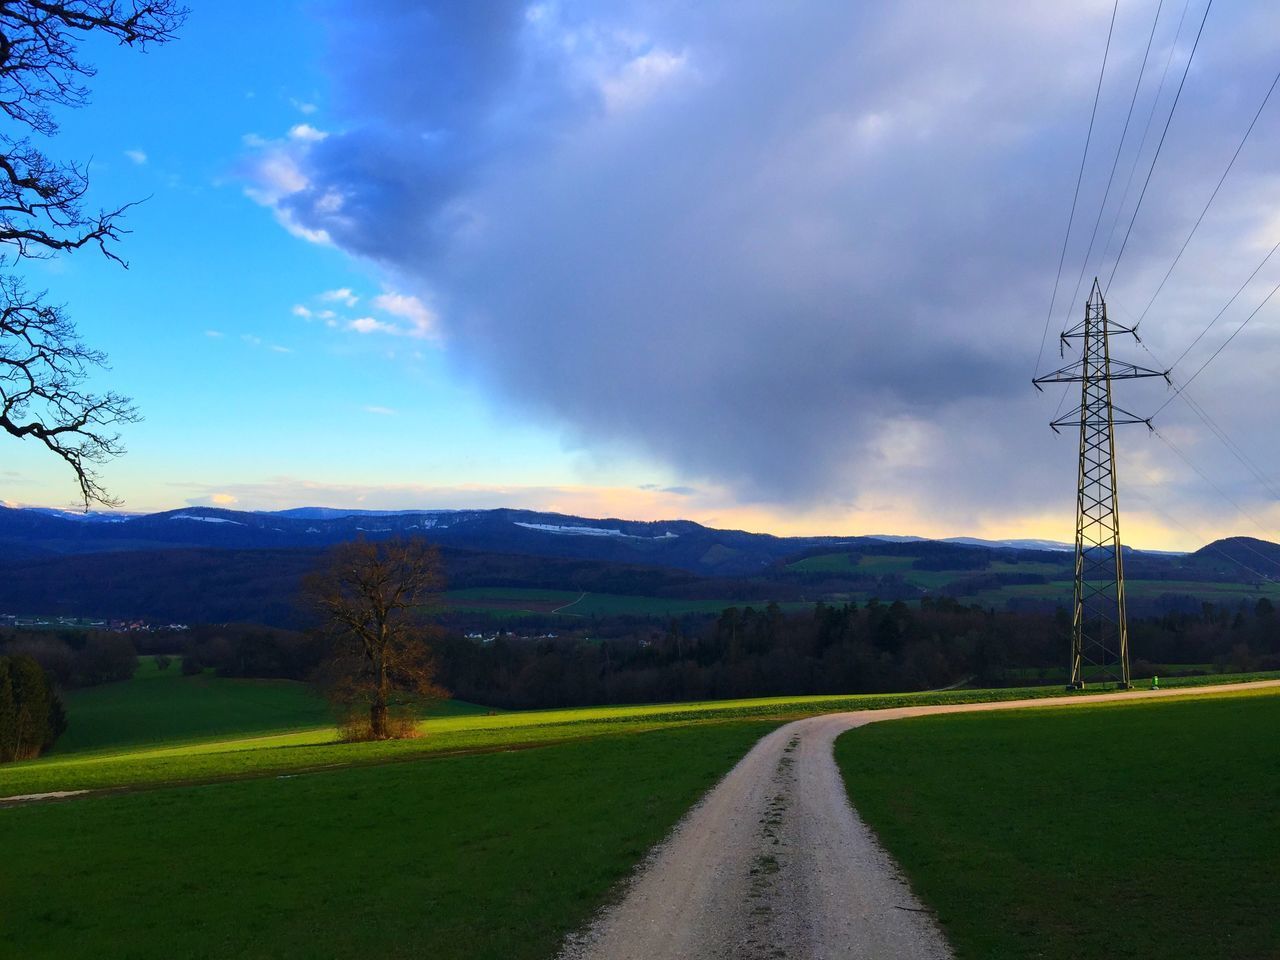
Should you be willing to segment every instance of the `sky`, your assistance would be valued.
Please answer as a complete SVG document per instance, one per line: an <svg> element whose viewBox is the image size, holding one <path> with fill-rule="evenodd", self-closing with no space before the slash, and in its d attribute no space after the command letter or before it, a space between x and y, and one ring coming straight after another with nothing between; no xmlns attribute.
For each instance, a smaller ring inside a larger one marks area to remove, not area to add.
<svg viewBox="0 0 1280 960"><path fill-rule="evenodd" d="M98 67L90 106L63 114L49 153L92 162L93 199L104 206L145 198L129 215L124 270L89 251L22 267L29 283L66 305L88 342L109 352L112 368L94 382L133 395L145 419L125 431L128 454L103 470L108 487L133 512L203 504L265 510L307 505L388 509L509 506L641 519L677 518L768 532L1073 538L1076 441L1046 426L1072 399L1029 382L1060 364L1055 333L1079 318L1092 275L1106 276L1112 317L1140 325L1142 344L1117 338L1114 355L1159 368L1172 364L1280 239L1280 93L1268 104L1166 283L1164 277L1280 69L1280 10L1265 1L1215 5L1204 18L1206 0L1120 0L1108 49L1113 2L705 2L644 0L452 3L414 0L195 0L177 42L143 53L94 44L85 53ZM1149 548L1190 548L1232 533L1280 539L1280 452L1274 422L1280 331L1278 296L1197 377L1181 399L1117 436L1125 540ZM67 507L77 492L67 468L30 443L0 446L0 500ZM1270 260L1174 370L1175 383L1193 374L1280 281L1280 255ZM1117 403L1138 413L1155 412L1172 394L1160 381L1118 384ZM1105 48L1108 56L1053 313L1049 310ZM1202 17L1203 33L1178 91Z"/></svg>

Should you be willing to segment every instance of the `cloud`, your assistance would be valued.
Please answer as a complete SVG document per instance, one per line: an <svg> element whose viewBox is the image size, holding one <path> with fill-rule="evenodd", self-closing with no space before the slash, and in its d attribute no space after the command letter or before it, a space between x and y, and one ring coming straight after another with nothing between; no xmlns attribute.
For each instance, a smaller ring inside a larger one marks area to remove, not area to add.
<svg viewBox="0 0 1280 960"><path fill-rule="evenodd" d="M305 319L309 319L313 317L313 312L307 306L300 304L295 304L291 309L291 313L295 316Z"/></svg>
<svg viewBox="0 0 1280 960"><path fill-rule="evenodd" d="M376 415L385 416L394 416L398 414L398 411L384 406L372 405L367 405L362 408L365 412Z"/></svg>
<svg viewBox="0 0 1280 960"><path fill-rule="evenodd" d="M751 0L725 7L637 3L471 4L333 3L333 121L324 140L291 142L267 203L281 219L387 271L396 287L433 305L433 321L460 362L508 402L564 425L573 444L629 443L697 486L726 488L738 502L866 510L884 503L980 528L994 516L1060 510L1074 487L1073 446L1045 429L1054 404L1029 389L1111 6L947 4L916 0L890 5L803 3L798 8ZM1141 312L1268 85L1280 11L1261 2L1214 10L1110 296L1118 317ZM1280 125L1262 122L1143 330L1156 355L1175 356L1250 270L1280 221L1280 181L1268 167ZM1121 11L1053 330L1077 313L1083 293L1072 296L1142 53L1151 11ZM1266 436L1267 372L1280 363L1280 338L1261 323L1247 351L1234 344L1196 386L1239 439ZM1157 440L1126 432L1122 454L1144 471L1172 462ZM1190 46L1172 14L1161 19L1152 59L1172 54L1175 75ZM1189 482L1160 494L1169 505L1204 505L1203 484ZM1120 191L1117 183L1085 276L1110 267L1099 261ZM1163 399L1158 384L1127 388L1125 404L1151 410ZM1280 470L1280 450L1246 444L1267 471ZM1194 457L1224 459L1197 425ZM371 316L354 322L383 333L391 324ZM1145 110L1155 89L1153 71L1138 102ZM1170 424L1194 422L1175 404ZM1117 167L1127 176L1135 137Z"/></svg>
<svg viewBox="0 0 1280 960"><path fill-rule="evenodd" d="M270 140L255 134L248 134L242 139L251 152L241 165L240 176L245 183L244 194L257 203L273 210L277 222L293 235L312 243L326 245L332 241L325 230L312 228L300 222L289 209L288 198L308 190L310 182L302 166L306 150L313 142L305 139L292 139Z"/></svg>
<svg viewBox="0 0 1280 960"><path fill-rule="evenodd" d="M209 329L204 331L204 335L209 338L216 339L220 339L224 337L224 334L220 331Z"/></svg>
<svg viewBox="0 0 1280 960"><path fill-rule="evenodd" d="M372 302L373 306L386 313L408 321L408 326L404 331L408 336L431 339L438 337L438 317L416 296L393 292L386 292L375 297Z"/></svg>
<svg viewBox="0 0 1280 960"><path fill-rule="evenodd" d="M148 161L148 155L143 151L139 149L124 150L124 154L127 158L137 165L145 165Z"/></svg>
<svg viewBox="0 0 1280 960"><path fill-rule="evenodd" d="M349 329L361 334L381 333L396 334L400 331L395 325L367 316L352 320L348 325Z"/></svg>
<svg viewBox="0 0 1280 960"><path fill-rule="evenodd" d="M305 115L311 115L317 112L318 108L316 104L300 100L296 98L291 98L290 102L293 107Z"/></svg>
<svg viewBox="0 0 1280 960"><path fill-rule="evenodd" d="M359 297L355 295L351 289L344 287L323 292L319 295L319 299L323 301L340 303L348 307L354 307L359 301Z"/></svg>
<svg viewBox="0 0 1280 960"><path fill-rule="evenodd" d="M292 349L281 345L272 345L268 348L273 352L285 354L289 354L294 352Z"/></svg>
<svg viewBox="0 0 1280 960"><path fill-rule="evenodd" d="M291 140L300 141L308 143L315 143L323 140L329 135L324 131L320 130L308 124L298 124L290 128L288 135Z"/></svg>

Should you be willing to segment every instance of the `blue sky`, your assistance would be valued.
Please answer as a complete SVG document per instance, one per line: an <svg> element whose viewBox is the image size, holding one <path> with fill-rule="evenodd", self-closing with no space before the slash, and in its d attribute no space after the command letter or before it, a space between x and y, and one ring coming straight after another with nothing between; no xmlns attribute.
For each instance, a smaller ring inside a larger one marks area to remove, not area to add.
<svg viewBox="0 0 1280 960"><path fill-rule="evenodd" d="M50 146L57 156L92 159L93 195L103 204L148 198L129 214L124 270L89 251L28 267L30 281L67 305L87 341L108 351L113 369L98 379L133 395L146 419L126 432L129 455L108 467L109 487L126 498L125 509L167 508L258 487L242 498L248 507L309 502L308 493L353 504L371 488L391 487L395 505L434 506L412 489L474 485L551 487L595 483L660 481L662 470L597 461L563 444L560 433L508 406L496 410L476 383L454 371L446 345L431 339L386 338L326 327L321 315L330 310L347 322L366 317L396 320L372 305L377 296L394 291L380 271L331 247L300 242L244 192L254 138L287 137L289 129L324 122L327 80L320 69L324 32L314 4L196 4L178 42L142 55L109 47L90 48L98 72L91 107L62 114L62 131ZM35 447L8 444L4 498L59 506L74 500L72 477Z"/></svg>
<svg viewBox="0 0 1280 960"><path fill-rule="evenodd" d="M906 2L885 7L808 0L786 10L767 0L692 5L672 2L323 0L194 3L177 42L142 55L99 45L86 53L99 67L90 107L64 114L53 156L93 160L94 195L102 205L149 197L129 215L125 271L88 251L26 268L32 283L67 304L87 341L108 351L114 368L99 381L134 396L146 420L127 429L128 455L105 468L106 485L136 511L213 503L265 509L309 504L380 507L525 506L600 516L673 517L783 532L1071 537L1075 445L1046 429L1055 403L1029 387L1113 4ZM1123 320L1141 313L1280 64L1280 11L1263 2L1213 7L1109 302ZM1134 431L1120 438L1128 539L1151 546L1192 546L1226 533L1277 536L1276 482L1258 483L1191 410L1175 403L1161 416L1162 440ZM1142 330L1156 355L1176 356L1280 235L1280 185L1268 160L1280 146L1280 102L1270 105ZM1162 5L1127 140L1120 133L1158 2L1121 3L1054 330L1072 320L1074 278L1109 266L1084 246L1114 153L1121 176L1144 169L1157 138L1136 143L1149 107L1158 133L1174 90L1156 81L1185 67L1204 0ZM1194 396L1268 478L1280 472L1268 391L1280 360L1280 329L1267 311L1197 382ZM76 497L70 474L35 446L7 442L0 465L0 500L63 507ZM1273 262L1233 308L1243 315L1280 276ZM1192 370L1242 318L1232 312L1186 361ZM1124 404L1154 410L1168 394L1144 384ZM1120 216L1115 192L1100 222Z"/></svg>

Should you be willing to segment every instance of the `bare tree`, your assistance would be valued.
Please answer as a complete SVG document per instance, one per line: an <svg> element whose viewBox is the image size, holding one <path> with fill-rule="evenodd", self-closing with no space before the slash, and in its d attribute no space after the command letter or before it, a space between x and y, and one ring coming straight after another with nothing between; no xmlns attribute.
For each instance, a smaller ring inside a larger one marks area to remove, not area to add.
<svg viewBox="0 0 1280 960"><path fill-rule="evenodd" d="M433 627L423 621L423 612L444 584L439 550L420 539L398 539L374 543L361 540L339 545L328 553L324 566L306 579L303 589L310 606L322 616L333 646L320 673L329 698L350 709L368 707L369 737L385 740L396 733L389 721L389 709L447 695L435 682L436 667L432 649Z"/></svg>
<svg viewBox="0 0 1280 960"><path fill-rule="evenodd" d="M139 48L171 40L188 12L175 0L0 0L0 109L20 133L0 132L0 268L94 245L110 259L127 266L111 246L125 232L119 220L131 204L90 213L83 204L89 186L87 165L53 161L34 143L31 134L48 139L59 131L53 109L84 107L90 94L85 83L96 74L93 67L78 57L78 45L90 35L112 37L122 44ZM15 438L34 438L67 463L75 473L86 509L92 502L113 505L93 466L123 452L114 426L136 421L137 412L128 399L115 393L95 394L84 388L92 367L105 367L105 354L85 347L62 307L45 303L44 293L30 294L16 276L0 277L0 428Z"/></svg>

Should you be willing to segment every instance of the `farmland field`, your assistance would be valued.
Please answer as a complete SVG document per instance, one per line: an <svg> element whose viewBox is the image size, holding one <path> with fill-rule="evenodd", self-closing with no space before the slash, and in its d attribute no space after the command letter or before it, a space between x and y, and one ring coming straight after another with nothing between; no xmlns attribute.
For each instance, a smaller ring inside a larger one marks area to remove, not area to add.
<svg viewBox="0 0 1280 960"><path fill-rule="evenodd" d="M508 587L481 587L452 591L444 595L444 602L451 610L472 613L484 613L497 617L525 616L531 614L558 614L566 618L625 616L666 617L688 614L717 614L730 606L763 608L768 601L742 601L730 599L692 599L639 596ZM790 611L812 608L812 603L788 602L779 604L782 609Z"/></svg>
<svg viewBox="0 0 1280 960"><path fill-rule="evenodd" d="M133 680L70 691L65 700L72 721L57 745L56 756L142 747L159 744L172 747L188 743L305 730L333 724L329 708L307 685L293 681L221 679L211 675L183 676L176 660L165 670L158 670L152 657L143 657ZM437 709L437 713L458 715L485 711L469 704L446 700Z"/></svg>
<svg viewBox="0 0 1280 960"><path fill-rule="evenodd" d="M774 724L742 721L629 736L619 734L538 749L109 796L1 810L0 955L25 958L320 957L548 958L565 932L583 922L694 801Z"/></svg>
<svg viewBox="0 0 1280 960"><path fill-rule="evenodd" d="M181 675L172 668L162 676L154 668L105 696L70 700L70 723L125 731L125 716L139 716L127 693L177 711L187 702L207 718L169 726L175 740L103 735L80 750L0 767L0 797L50 790L116 788L65 802L0 807L0 955L29 957L328 956L548 957L565 932L581 924L687 808L763 734L788 718L841 710L1061 695L1061 686L834 697L792 697L429 717L419 739L379 743L335 743L333 727L263 730L272 715L289 727L309 716L304 692L287 686ZM227 740L206 740L217 703L244 724ZM1188 685L1226 678L1186 679Z"/></svg>
<svg viewBox="0 0 1280 960"><path fill-rule="evenodd" d="M219 738L186 734L181 740L149 742L139 735L128 742L77 752L55 752L41 759L0 765L0 797L48 791L113 788L286 774L332 766L412 760L458 753L541 745L592 738L619 732L643 733L676 725L757 719L778 720L843 710L876 709L916 704L981 702L1062 695L1062 685L1056 684L995 689L960 689L914 693L787 697L503 712L449 702L441 706L458 712L422 720L417 739L371 743L341 743L332 723L225 734ZM1269 678L1277 674L1219 674L1171 679L1161 685L1185 686ZM203 678L178 678L171 698L181 703L187 682L198 691ZM69 710L70 730L86 722L73 699ZM98 714L94 723L123 729L106 711ZM255 698L266 688L293 698L290 688L272 685L254 690ZM217 684L257 686L254 681L215 680ZM114 700L123 711L131 709L123 696ZM280 709L287 712L287 698Z"/></svg>
<svg viewBox="0 0 1280 960"><path fill-rule="evenodd" d="M1274 910L1275 863L1280 863L1280 767L1274 733L1280 725L1280 694L1260 691L1227 697L932 717L869 726L846 733L837 743L837 756L852 798L942 923L960 958L1088 958L1132 957L1262 958L1280 956L1280 914Z"/></svg>

